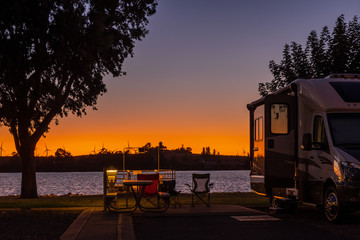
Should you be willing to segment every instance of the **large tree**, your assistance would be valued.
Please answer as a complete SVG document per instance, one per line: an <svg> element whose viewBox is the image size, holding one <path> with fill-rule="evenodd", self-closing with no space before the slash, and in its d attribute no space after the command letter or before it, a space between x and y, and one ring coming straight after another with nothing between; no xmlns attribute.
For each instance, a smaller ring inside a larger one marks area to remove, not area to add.
<svg viewBox="0 0 360 240"><path fill-rule="evenodd" d="M360 73L360 26L357 15L347 24L344 19L344 15L340 15L337 19L332 33L330 33L328 27L324 27L319 37L314 29L308 37L305 48L299 44L294 42L285 45L283 52L283 58L278 65L273 59L269 65L270 70L273 76L273 80L259 84L259 93L264 96L285 86L298 78L319 78L324 77L332 73Z"/></svg>
<svg viewBox="0 0 360 240"><path fill-rule="evenodd" d="M9 128L14 140L16 149L22 160L23 169L22 174L21 197L26 198L37 197L36 174L36 165L34 157L35 146L39 140L49 129L49 124L53 121L58 124L58 118L66 116L70 113L79 116L85 115L87 106L95 108L99 96L107 91L102 78L108 74L119 76L123 74L122 67L123 62L128 56L132 56L135 41L143 39L147 32L146 27L149 16L155 13L157 0L17 0L0 0L0 123Z"/></svg>

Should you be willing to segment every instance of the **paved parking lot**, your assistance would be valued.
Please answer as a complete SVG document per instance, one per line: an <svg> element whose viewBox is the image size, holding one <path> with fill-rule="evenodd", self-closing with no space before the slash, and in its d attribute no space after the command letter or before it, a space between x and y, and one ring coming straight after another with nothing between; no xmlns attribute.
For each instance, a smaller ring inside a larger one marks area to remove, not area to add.
<svg viewBox="0 0 360 240"><path fill-rule="evenodd" d="M209 208L204 206L197 206L193 208L189 206L184 206L180 208L169 208L167 212L155 213L146 213L139 211L132 213L104 213L101 208L90 208L81 213L60 239L84 240L93 239L143 240L147 239L196 240L202 239L209 240L250 239L294 239L309 240L314 239L319 240L324 239L328 240L337 239L345 240L360 239L360 212L351 213L342 224L330 224L322 218L320 210L306 206L300 206L295 213L279 212L275 214L269 214L267 206L246 207L235 205L214 205Z"/></svg>
<svg viewBox="0 0 360 240"><path fill-rule="evenodd" d="M224 215L184 215L152 216L136 215L132 216L135 235L137 240L150 239L177 239L181 240L204 239L214 240L229 239L299 239L303 240L314 239L360 239L360 216L359 212L350 214L346 221L340 224L331 224L323 220L321 213L318 209L306 206L299 206L297 213L277 213L273 215L264 214L248 215L244 213ZM263 210L268 211L265 207Z"/></svg>

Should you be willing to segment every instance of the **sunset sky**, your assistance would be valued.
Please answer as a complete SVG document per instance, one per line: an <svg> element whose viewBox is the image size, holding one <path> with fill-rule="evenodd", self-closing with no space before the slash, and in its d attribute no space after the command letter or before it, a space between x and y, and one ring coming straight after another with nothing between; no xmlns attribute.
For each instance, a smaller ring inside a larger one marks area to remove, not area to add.
<svg viewBox="0 0 360 240"><path fill-rule="evenodd" d="M344 13L347 22L360 12L360 0L304 0L300 1L284 0L159 0L157 13L150 18L149 33L142 42L136 42L134 58L126 59L123 70L127 72L126 76L115 78L111 76L104 77L108 92L98 100L97 111L88 110L88 114L81 119L73 116L60 120L60 125L56 126L52 123L50 131L37 145L37 155L45 155L45 145L51 150L48 154L53 154L60 146L75 155L89 154L95 148L97 152L102 146L111 150L121 150L128 145L133 146L142 146L150 141L154 147L160 141L171 150L182 146L192 148L194 153L200 153L203 147L209 146L222 154L231 155L242 154L249 151L248 112L245 105L258 98L258 83L272 80L268 66L270 60L280 61L284 44L294 41L304 44L311 30L319 32L326 25L332 29L337 17ZM0 127L0 139L3 149L2 155L8 155L15 151L13 140L7 128Z"/></svg>

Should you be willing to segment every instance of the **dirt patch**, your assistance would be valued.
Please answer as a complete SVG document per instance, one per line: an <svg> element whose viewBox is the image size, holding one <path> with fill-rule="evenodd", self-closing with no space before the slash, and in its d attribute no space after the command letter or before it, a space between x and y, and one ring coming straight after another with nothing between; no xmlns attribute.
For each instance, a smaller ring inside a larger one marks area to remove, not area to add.
<svg viewBox="0 0 360 240"><path fill-rule="evenodd" d="M0 211L0 239L6 239L11 240L15 239L28 240L46 240L57 239L61 236L80 213L80 210L68 211L49 211L27 210L22 210L18 211L14 210L8 211Z"/></svg>

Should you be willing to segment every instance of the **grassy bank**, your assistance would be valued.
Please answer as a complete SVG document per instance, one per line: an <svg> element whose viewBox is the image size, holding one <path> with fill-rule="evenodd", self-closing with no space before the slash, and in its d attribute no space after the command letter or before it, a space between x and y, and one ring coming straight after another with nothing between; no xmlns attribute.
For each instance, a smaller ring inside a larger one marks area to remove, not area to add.
<svg viewBox="0 0 360 240"><path fill-rule="evenodd" d="M51 208L74 207L98 207L103 205L103 195L91 195L89 196L61 196L41 197L34 199L22 199L18 197L0 197L0 208L20 208L24 209L35 208Z"/></svg>
<svg viewBox="0 0 360 240"><path fill-rule="evenodd" d="M74 207L103 207L103 195L92 195L90 196L60 196L44 197L40 197L36 199L23 199L16 197L0 197L0 208L20 208L24 209L39 208L51 208ZM247 205L261 205L268 204L269 200L265 197L259 196L254 193L211 193L211 204L224 204ZM191 194L181 194L180 198L181 202L185 205L191 203Z"/></svg>

